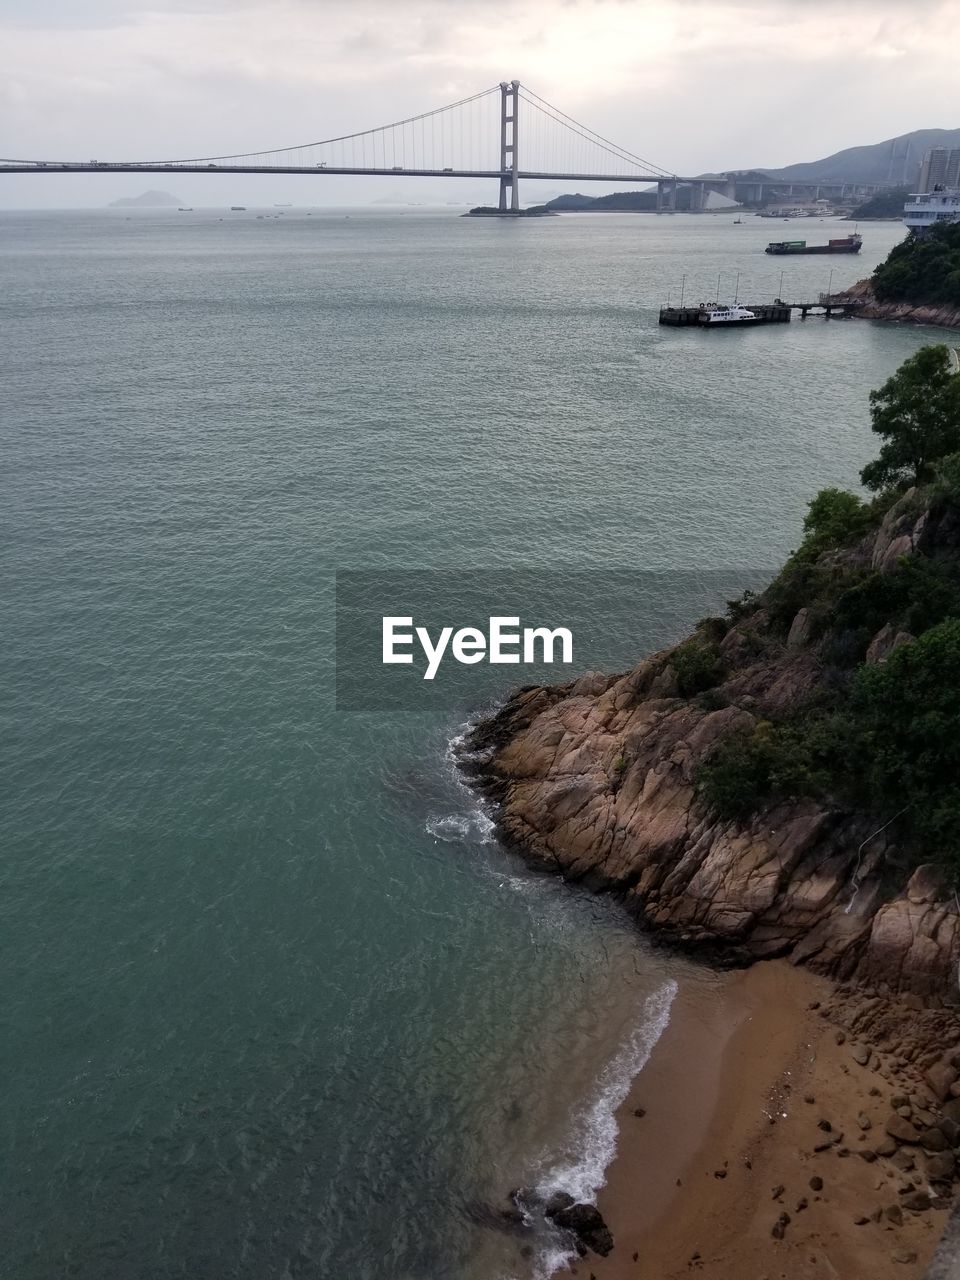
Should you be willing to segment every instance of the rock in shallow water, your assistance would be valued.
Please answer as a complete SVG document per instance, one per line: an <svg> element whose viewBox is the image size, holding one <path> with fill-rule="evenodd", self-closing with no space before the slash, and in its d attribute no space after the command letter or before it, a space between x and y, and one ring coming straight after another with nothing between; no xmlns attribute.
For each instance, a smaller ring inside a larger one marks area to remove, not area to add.
<svg viewBox="0 0 960 1280"><path fill-rule="evenodd" d="M595 1205L573 1203L565 1207L559 1208L551 1212L548 1204L546 1212L559 1227L569 1231L586 1246L601 1256L606 1256L613 1248L613 1236Z"/></svg>

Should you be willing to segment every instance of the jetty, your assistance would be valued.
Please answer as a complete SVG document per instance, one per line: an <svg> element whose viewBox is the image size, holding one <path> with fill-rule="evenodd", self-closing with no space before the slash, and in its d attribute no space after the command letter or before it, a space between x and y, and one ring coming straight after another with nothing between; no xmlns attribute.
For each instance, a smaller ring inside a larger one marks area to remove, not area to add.
<svg viewBox="0 0 960 1280"><path fill-rule="evenodd" d="M752 324L780 324L790 322L794 312L799 312L802 320L813 314L822 314L825 318L842 317L854 314L863 304L862 300L821 293L816 300L789 302L778 298L769 304L742 304L756 315L756 320ZM702 303L695 306L663 306L659 313L659 325L717 327L709 324L706 318L715 304Z"/></svg>

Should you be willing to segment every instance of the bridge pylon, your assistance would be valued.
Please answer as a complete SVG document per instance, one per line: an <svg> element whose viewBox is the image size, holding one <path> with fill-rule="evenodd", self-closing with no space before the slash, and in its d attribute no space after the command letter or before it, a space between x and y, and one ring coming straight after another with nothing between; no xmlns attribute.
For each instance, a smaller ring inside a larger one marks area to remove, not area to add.
<svg viewBox="0 0 960 1280"><path fill-rule="evenodd" d="M500 166L501 171L499 199L499 212L507 212L507 192L510 191L510 212L519 212L518 177L518 142L519 80L500 83L501 103Z"/></svg>

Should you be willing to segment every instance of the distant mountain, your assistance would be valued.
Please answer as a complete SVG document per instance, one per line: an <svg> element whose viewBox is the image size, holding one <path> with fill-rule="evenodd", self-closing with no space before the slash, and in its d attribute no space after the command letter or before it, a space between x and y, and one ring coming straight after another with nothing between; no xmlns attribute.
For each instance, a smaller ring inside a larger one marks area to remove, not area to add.
<svg viewBox="0 0 960 1280"><path fill-rule="evenodd" d="M108 207L117 208L152 207L177 207L183 205L183 201L175 196L163 191L150 190L136 197L125 197L112 201Z"/></svg>
<svg viewBox="0 0 960 1280"><path fill-rule="evenodd" d="M894 182L913 185L917 179L921 162L926 151L934 147L960 148L960 128L954 129L922 129L874 144L845 149L823 159L798 163L782 168L762 169L768 176L787 181L845 181L869 183Z"/></svg>

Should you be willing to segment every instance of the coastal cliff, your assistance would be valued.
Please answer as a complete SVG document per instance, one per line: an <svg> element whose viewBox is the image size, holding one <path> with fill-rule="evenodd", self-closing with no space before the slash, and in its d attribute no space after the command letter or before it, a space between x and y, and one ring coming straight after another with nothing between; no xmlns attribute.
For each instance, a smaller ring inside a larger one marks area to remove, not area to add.
<svg viewBox="0 0 960 1280"><path fill-rule="evenodd" d="M960 306L938 303L916 303L905 301L881 301L876 298L871 279L864 279L835 296L841 300L857 301L859 305L853 314L860 318L890 320L949 328L960 328Z"/></svg>
<svg viewBox="0 0 960 1280"><path fill-rule="evenodd" d="M703 776L721 745L737 735L755 738L816 704L826 688L852 678L836 655L848 638L821 596L792 601L782 575L764 594L738 603L727 620L707 619L685 643L648 657L624 675L585 674L573 684L522 688L494 717L474 728L464 765L495 804L501 837L534 864L619 898L657 936L737 962L783 955L818 972L890 992L907 992L940 1003L956 1004L960 933L957 898L935 856L905 838L895 813L859 809L831 793L778 795L739 817L721 816L704 795ZM886 510L879 523L851 546L825 551L814 560L815 572L876 592L916 560L931 564L954 560L960 543L960 515L951 504L936 506L912 489ZM914 640L896 607L881 621L874 615L859 666L880 667Z"/></svg>
<svg viewBox="0 0 960 1280"><path fill-rule="evenodd" d="M892 249L886 260L878 265L869 279L861 281L839 296L847 300L856 300L859 304L854 314L868 318L893 320L955 328L960 327L960 223L945 222L932 227L922 235L910 235Z"/></svg>

